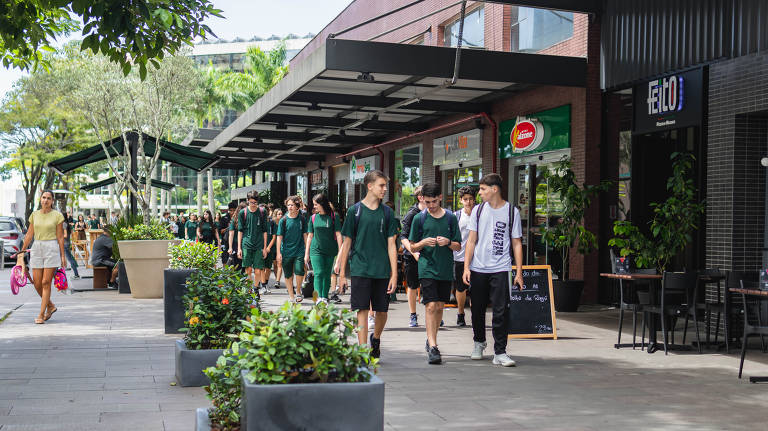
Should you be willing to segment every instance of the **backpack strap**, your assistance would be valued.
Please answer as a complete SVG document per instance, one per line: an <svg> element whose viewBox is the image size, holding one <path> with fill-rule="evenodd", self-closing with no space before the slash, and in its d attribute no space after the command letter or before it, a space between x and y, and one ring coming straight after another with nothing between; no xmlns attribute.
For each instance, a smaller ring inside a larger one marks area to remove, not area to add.
<svg viewBox="0 0 768 431"><path fill-rule="evenodd" d="M509 223L508 227L509 239L509 250L511 262L514 262L513 241L513 232L512 232L515 220L514 215L514 205L510 202L508 202L509 206Z"/></svg>
<svg viewBox="0 0 768 431"><path fill-rule="evenodd" d="M421 211L414 216L415 220L418 216L417 224L418 231L418 236L421 240L423 237L423 228L426 218L426 214L428 210L425 207L425 209Z"/></svg>

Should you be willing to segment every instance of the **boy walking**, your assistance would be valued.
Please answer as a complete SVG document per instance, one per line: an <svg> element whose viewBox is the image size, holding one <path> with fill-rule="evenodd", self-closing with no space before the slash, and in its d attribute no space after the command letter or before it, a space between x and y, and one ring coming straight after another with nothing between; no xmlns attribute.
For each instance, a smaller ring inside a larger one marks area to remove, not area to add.
<svg viewBox="0 0 768 431"><path fill-rule="evenodd" d="M277 261L282 267L290 302L301 302L303 298L301 288L305 273L304 257L308 228L306 218L300 212L301 198L297 196L291 196L286 201L288 212L279 222L277 230ZM292 283L294 274L296 278L296 284ZM294 285L296 291L294 297Z"/></svg>
<svg viewBox="0 0 768 431"><path fill-rule="evenodd" d="M454 274L453 253L461 248L461 240L457 220L452 212L444 210L440 205L442 198L439 184L429 183L422 186L423 201L427 208L414 217L409 238L412 252L420 252L418 263L418 274L422 292L422 301L426 308L427 358L428 364L441 364L441 358L436 339L445 303L449 301Z"/></svg>
<svg viewBox="0 0 768 431"><path fill-rule="evenodd" d="M411 244L409 240L409 236L411 231L414 217L426 208L423 201L423 187L419 186L414 189L414 195L417 201L407 212L403 219L402 228L400 236L403 247L404 273L407 286L407 295L410 314L409 321L409 327L418 327L418 320L416 311L416 307L418 300L419 276L418 266L419 252L411 249Z"/></svg>
<svg viewBox="0 0 768 431"><path fill-rule="evenodd" d="M508 309L510 289L507 272L511 270L513 253L516 266L516 276L513 283L522 289L522 233L519 210L503 199L501 194L502 180L500 175L493 173L485 176L480 180L480 196L484 202L473 208L468 224L469 234L466 246L463 281L471 287L472 298L471 305L474 340L474 348L470 357L474 360L481 360L486 346L485 315L488 304L492 302L492 332L494 340L494 353L493 364L507 367L514 366L515 362L506 354Z"/></svg>
<svg viewBox="0 0 768 431"><path fill-rule="evenodd" d="M266 223L266 213L258 208L258 195L253 191L248 193L247 198L248 206L238 214L238 258L242 260L242 265L246 272L246 277L251 278L254 285L254 288L257 292L261 281L261 271L264 266L265 253L264 246L267 240Z"/></svg>
<svg viewBox="0 0 768 431"><path fill-rule="evenodd" d="M466 327L465 312L465 305L469 286L462 281L463 277L466 245L469 235L468 225L475 202L475 189L470 186L465 186L458 189L457 196L464 207L453 214L457 218L459 230L461 235L461 249L453 252L454 264L454 287L457 304L458 313L457 318L457 326L462 327Z"/></svg>
<svg viewBox="0 0 768 431"><path fill-rule="evenodd" d="M388 304L388 295L395 292L397 284L397 252L395 242L397 227L393 212L390 208L382 203L387 191L388 179L381 170L372 170L366 174L363 180L367 193L364 199L349 208L342 228L343 242L335 268L339 273L340 283L345 283L347 258L350 258L351 290L351 309L357 311L358 327L358 340L361 345L369 340L373 358L380 358L380 338L387 320ZM375 312L375 323L373 332L368 339L367 317L369 308Z"/></svg>

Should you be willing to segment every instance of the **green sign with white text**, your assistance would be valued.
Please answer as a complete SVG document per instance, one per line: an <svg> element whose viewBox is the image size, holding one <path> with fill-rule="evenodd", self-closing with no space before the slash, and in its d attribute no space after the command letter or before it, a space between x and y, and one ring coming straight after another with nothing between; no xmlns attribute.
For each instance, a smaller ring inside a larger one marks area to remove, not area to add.
<svg viewBox="0 0 768 431"><path fill-rule="evenodd" d="M510 158L563 149L570 148L571 106L565 105L556 108L518 117L514 119L501 122L499 126L499 153L501 158Z"/></svg>

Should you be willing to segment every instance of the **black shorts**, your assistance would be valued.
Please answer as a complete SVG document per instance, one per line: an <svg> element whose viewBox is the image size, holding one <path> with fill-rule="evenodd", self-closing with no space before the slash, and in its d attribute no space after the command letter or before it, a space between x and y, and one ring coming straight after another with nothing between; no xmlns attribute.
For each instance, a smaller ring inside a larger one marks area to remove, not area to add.
<svg viewBox="0 0 768 431"><path fill-rule="evenodd" d="M421 287L422 303L427 304L431 302L449 302L451 294L452 281L448 280L439 280L425 278L420 279Z"/></svg>
<svg viewBox="0 0 768 431"><path fill-rule="evenodd" d="M351 276L350 309L358 311L371 309L376 312L388 312L389 298L387 290L389 279L377 279Z"/></svg>
<svg viewBox="0 0 768 431"><path fill-rule="evenodd" d="M405 267L404 269L407 286L410 289L416 289L419 287L418 262L410 255L404 256L405 263Z"/></svg>
<svg viewBox="0 0 768 431"><path fill-rule="evenodd" d="M104 260L99 260L95 262L92 262L92 266L97 267L107 267L110 272L113 271L114 268L116 264L113 260L109 259L102 259Z"/></svg>
<svg viewBox="0 0 768 431"><path fill-rule="evenodd" d="M464 266L464 262L454 261L454 282L453 286L457 292L463 292L468 290L469 286L464 283L463 280Z"/></svg>

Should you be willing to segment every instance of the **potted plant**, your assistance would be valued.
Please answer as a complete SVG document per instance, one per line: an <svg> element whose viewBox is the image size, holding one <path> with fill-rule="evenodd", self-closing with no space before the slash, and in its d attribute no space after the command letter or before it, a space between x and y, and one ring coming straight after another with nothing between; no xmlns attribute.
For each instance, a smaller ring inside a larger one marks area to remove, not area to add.
<svg viewBox="0 0 768 431"><path fill-rule="evenodd" d="M217 359L229 345L233 339L227 334L237 334L241 329L241 320L248 318L254 298L249 290L251 283L239 270L226 266L219 269L204 269L191 273L187 281L187 291L182 299L186 305L184 328L180 330L185 333L184 339L176 341L175 361L176 365L175 375L178 383L182 386L202 386L209 383L208 377L202 371L216 364Z"/></svg>
<svg viewBox="0 0 768 431"><path fill-rule="evenodd" d="M557 222L550 226L545 227L543 233L543 240L554 248L559 251L562 262L561 272L553 282L554 303L556 311L567 312L576 312L579 306L584 285L583 280L575 280L570 278L569 269L569 254L573 249L584 256L598 247L595 234L583 226L584 214L590 205L593 198L610 187L610 182L603 182L597 185L577 185L575 173L571 169L569 158L565 157L554 165L553 169L544 173L550 190L558 196L563 208L562 213Z"/></svg>
<svg viewBox="0 0 768 431"><path fill-rule="evenodd" d="M165 329L165 334L180 333L179 329L184 325L185 315L182 298L186 291L186 281L190 274L198 270L213 270L220 258L221 252L216 245L199 242L183 241L169 246L170 267L164 270L164 289L163 293Z"/></svg>
<svg viewBox="0 0 768 431"><path fill-rule="evenodd" d="M696 201L696 190L691 174L695 158L692 154L675 152L671 156L673 163L673 172L667 183L667 189L671 195L663 202L649 204L653 211L653 217L649 223L649 235L645 234L630 221L624 220L614 222L614 232L616 236L609 241L609 245L618 248L621 257L632 256L637 267L644 268L655 268L660 275L666 271L672 259L685 249L692 240L692 234L698 227L699 220L706 207L705 201Z"/></svg>
<svg viewBox="0 0 768 431"><path fill-rule="evenodd" d="M125 264L128 279L131 286L131 295L135 298L163 298L163 280L160 274L169 265L168 248L170 244L179 243L164 225L154 222L149 224L139 224L135 226L120 229L121 240L117 241L119 248L120 255Z"/></svg>
<svg viewBox="0 0 768 431"><path fill-rule="evenodd" d="M343 418L345 429L368 430L383 429L384 383L374 374L379 361L371 357L369 347L356 344L356 317L353 312L322 304L309 310L294 304L286 304L274 312L252 311L249 321L243 322L243 329L238 338L217 362L215 366L205 371L212 381L206 389L213 405L209 412L209 420L218 430L339 429L339 418ZM301 400L302 409L295 409L297 400Z"/></svg>
<svg viewBox="0 0 768 431"><path fill-rule="evenodd" d="M119 241L124 239L121 229L136 226L142 222L142 217L138 215L125 214L114 224L107 225L105 229L109 231L113 241L113 260L117 263L118 269L118 293L123 294L131 294L130 285L125 268L124 262L121 258L119 250Z"/></svg>

